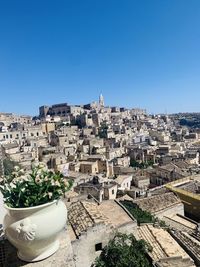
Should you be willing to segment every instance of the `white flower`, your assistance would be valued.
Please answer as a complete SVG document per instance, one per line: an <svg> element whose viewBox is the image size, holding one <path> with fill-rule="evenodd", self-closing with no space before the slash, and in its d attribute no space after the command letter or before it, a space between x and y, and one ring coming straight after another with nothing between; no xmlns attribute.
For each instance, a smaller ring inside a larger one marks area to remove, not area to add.
<svg viewBox="0 0 200 267"><path fill-rule="evenodd" d="M12 172L12 174L14 177L18 177L18 173L16 172Z"/></svg>
<svg viewBox="0 0 200 267"><path fill-rule="evenodd" d="M51 185L54 186L55 185L55 181L53 180L51 180Z"/></svg>
<svg viewBox="0 0 200 267"><path fill-rule="evenodd" d="M20 175L23 175L25 173L23 169L20 169L19 172Z"/></svg>
<svg viewBox="0 0 200 267"><path fill-rule="evenodd" d="M53 192L48 192L48 195L51 200L53 194L51 193Z"/></svg>
<svg viewBox="0 0 200 267"><path fill-rule="evenodd" d="M22 181L28 181L30 178L26 175L22 175L18 177L13 180L24 182Z"/></svg>
<svg viewBox="0 0 200 267"><path fill-rule="evenodd" d="M42 173L42 169L38 169L37 171L37 175L41 175Z"/></svg>
<svg viewBox="0 0 200 267"><path fill-rule="evenodd" d="M59 187L61 186L58 180L57 182L56 180L55 185Z"/></svg>
<svg viewBox="0 0 200 267"><path fill-rule="evenodd" d="M14 176L16 177L12 180L15 184L17 182L18 183L22 183L23 181L22 177Z"/></svg>
<svg viewBox="0 0 200 267"><path fill-rule="evenodd" d="M38 167L39 169L43 169L45 167L44 163L40 163Z"/></svg>
<svg viewBox="0 0 200 267"><path fill-rule="evenodd" d="M20 167L18 166L14 166L14 169L17 173L20 169Z"/></svg>
<svg viewBox="0 0 200 267"><path fill-rule="evenodd" d="M29 181L30 179L27 175L25 176L24 174L23 179L25 181Z"/></svg>
<svg viewBox="0 0 200 267"><path fill-rule="evenodd" d="M15 184L11 182L10 184L11 188L16 188L16 185Z"/></svg>
<svg viewBox="0 0 200 267"><path fill-rule="evenodd" d="M45 183L46 182L50 179L46 176L45 178L44 178Z"/></svg>
<svg viewBox="0 0 200 267"><path fill-rule="evenodd" d="M63 194L62 190L58 190L58 194L61 195Z"/></svg>
<svg viewBox="0 0 200 267"><path fill-rule="evenodd" d="M36 176L35 181L35 182L39 184L41 181L40 176Z"/></svg>
<svg viewBox="0 0 200 267"><path fill-rule="evenodd" d="M38 162L34 162L33 164L32 162L32 168L38 168L39 164Z"/></svg>

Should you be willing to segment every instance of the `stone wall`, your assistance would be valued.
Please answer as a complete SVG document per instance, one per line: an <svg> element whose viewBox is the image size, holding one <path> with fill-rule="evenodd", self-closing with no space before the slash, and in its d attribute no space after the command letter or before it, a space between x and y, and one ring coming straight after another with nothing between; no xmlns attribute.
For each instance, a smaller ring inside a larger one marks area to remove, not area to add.
<svg viewBox="0 0 200 267"><path fill-rule="evenodd" d="M166 208L155 213L153 214L160 219L161 219L165 216L170 216L178 214L184 216L184 205L181 203L174 205L170 207Z"/></svg>
<svg viewBox="0 0 200 267"><path fill-rule="evenodd" d="M96 252L95 245L100 244L102 244L102 248L106 245L107 245L109 241L114 235L114 231L112 227L108 225L103 224L99 224L94 227L88 229L86 233L79 237L80 238L72 242L72 246L74 254L75 267L90 267L93 262L94 262L95 258L99 256L101 252L100 250Z"/></svg>

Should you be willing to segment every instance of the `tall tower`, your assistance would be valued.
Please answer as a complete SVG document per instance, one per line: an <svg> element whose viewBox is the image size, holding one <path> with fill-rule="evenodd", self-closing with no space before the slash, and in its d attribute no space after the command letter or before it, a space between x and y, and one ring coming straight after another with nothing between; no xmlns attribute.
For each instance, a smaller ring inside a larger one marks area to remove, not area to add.
<svg viewBox="0 0 200 267"><path fill-rule="evenodd" d="M102 94L100 94L99 99L99 105L100 107L104 107L104 98Z"/></svg>

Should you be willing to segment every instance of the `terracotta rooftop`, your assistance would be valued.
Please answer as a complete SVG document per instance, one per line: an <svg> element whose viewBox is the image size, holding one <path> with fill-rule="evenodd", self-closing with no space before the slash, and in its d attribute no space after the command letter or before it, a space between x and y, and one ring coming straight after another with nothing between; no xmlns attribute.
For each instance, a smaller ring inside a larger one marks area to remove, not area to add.
<svg viewBox="0 0 200 267"><path fill-rule="evenodd" d="M170 163L159 167L159 169L167 171L171 171L170 172L172 171L181 172L181 169L179 167L172 163Z"/></svg>
<svg viewBox="0 0 200 267"><path fill-rule="evenodd" d="M178 167L182 169L188 168L190 165L185 161L178 161L173 163Z"/></svg>
<svg viewBox="0 0 200 267"><path fill-rule="evenodd" d="M157 195L150 197L145 198L132 201L135 203L143 210L145 210L152 213L155 213L159 211L167 208L177 204L181 203L181 201L175 194L170 192L171 193L166 193L161 195Z"/></svg>
<svg viewBox="0 0 200 267"><path fill-rule="evenodd" d="M83 233L88 231L87 230L87 229L101 223L106 224L110 223L109 222L107 218L101 212L98 205L94 203L85 201L77 201L79 202L72 203L68 209L68 219L71 226L77 238Z"/></svg>

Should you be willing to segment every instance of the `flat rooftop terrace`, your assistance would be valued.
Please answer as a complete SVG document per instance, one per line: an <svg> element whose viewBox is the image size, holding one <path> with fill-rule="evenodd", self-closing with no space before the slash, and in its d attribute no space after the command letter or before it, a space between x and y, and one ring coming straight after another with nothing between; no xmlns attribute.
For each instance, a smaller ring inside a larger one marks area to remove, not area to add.
<svg viewBox="0 0 200 267"><path fill-rule="evenodd" d="M177 186L176 187L184 190L188 192L189 192L193 193L198 194L200 195L200 182L198 181L189 181L185 183Z"/></svg>
<svg viewBox="0 0 200 267"><path fill-rule="evenodd" d="M102 214L103 214L107 217L114 227L119 227L126 224L133 223L134 219L134 218L125 211L122 206L113 200L109 200L107 201L103 201L99 206L99 208Z"/></svg>

